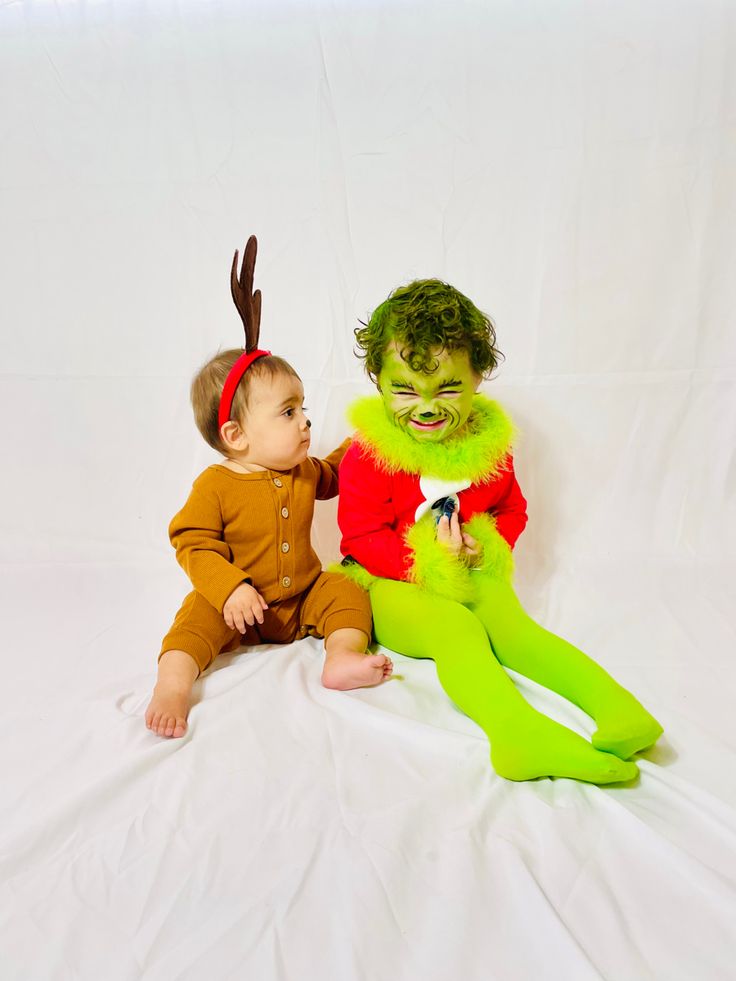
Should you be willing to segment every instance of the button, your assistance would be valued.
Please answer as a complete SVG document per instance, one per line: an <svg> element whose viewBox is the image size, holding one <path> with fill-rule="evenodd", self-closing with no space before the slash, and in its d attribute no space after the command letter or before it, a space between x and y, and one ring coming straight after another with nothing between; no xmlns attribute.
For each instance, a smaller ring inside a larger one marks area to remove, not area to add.
<svg viewBox="0 0 736 981"><path fill-rule="evenodd" d="M282 586L285 588L289 588L291 584L291 581L290 577L286 576L282 578Z"/></svg>
<svg viewBox="0 0 736 981"><path fill-rule="evenodd" d="M288 508L284 506L281 510L281 514L283 518L288 518L289 514Z"/></svg>
<svg viewBox="0 0 736 981"><path fill-rule="evenodd" d="M288 542L283 542L281 548L282 552L286 553L290 551L290 547Z"/></svg>
<svg viewBox="0 0 736 981"><path fill-rule="evenodd" d="M280 478L275 478L274 481L275 486L280 488L283 486L282 482Z"/></svg>

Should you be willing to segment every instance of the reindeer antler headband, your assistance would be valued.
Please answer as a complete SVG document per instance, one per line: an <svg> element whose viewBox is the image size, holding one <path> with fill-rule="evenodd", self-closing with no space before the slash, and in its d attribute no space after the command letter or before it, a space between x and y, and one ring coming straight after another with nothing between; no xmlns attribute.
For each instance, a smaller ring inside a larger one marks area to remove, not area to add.
<svg viewBox="0 0 736 981"><path fill-rule="evenodd" d="M270 351L258 349L262 297L260 289L253 292L253 280L257 249L257 241L255 236L250 236L245 247L240 277L237 272L239 253L235 251L231 272L231 293L245 330L245 347L244 352L235 363L228 374L221 396L218 415L218 426L220 427L230 420L233 400L237 387L246 371L258 358L270 355Z"/></svg>

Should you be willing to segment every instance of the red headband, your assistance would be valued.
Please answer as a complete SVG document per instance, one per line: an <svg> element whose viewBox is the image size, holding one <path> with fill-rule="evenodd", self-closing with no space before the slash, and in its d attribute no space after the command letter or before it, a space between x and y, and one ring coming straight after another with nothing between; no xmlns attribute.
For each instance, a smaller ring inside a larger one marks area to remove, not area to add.
<svg viewBox="0 0 736 981"><path fill-rule="evenodd" d="M221 396L218 414L218 427L220 428L230 420L232 405L236 389L245 373L255 360L261 357L271 355L270 351L256 349L249 352L244 352L237 360L228 374Z"/></svg>

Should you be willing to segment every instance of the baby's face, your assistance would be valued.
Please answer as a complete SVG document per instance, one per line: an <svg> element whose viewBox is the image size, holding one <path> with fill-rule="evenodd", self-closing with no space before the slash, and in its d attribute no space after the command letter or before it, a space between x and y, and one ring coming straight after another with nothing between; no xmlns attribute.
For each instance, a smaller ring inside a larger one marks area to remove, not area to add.
<svg viewBox="0 0 736 981"><path fill-rule="evenodd" d="M304 391L300 379L284 374L278 374L270 378L262 376L253 380L249 400L249 407L243 425L248 444L248 461L268 469L289 470L303 462L308 454L310 443L310 432L304 409Z"/></svg>
<svg viewBox="0 0 736 981"><path fill-rule="evenodd" d="M378 382L387 414L395 424L417 440L424 442L440 442L463 428L472 410L472 400L481 379L471 366L467 350L440 351L433 353L439 363L437 370L431 373L413 371L401 357L393 341L386 350Z"/></svg>

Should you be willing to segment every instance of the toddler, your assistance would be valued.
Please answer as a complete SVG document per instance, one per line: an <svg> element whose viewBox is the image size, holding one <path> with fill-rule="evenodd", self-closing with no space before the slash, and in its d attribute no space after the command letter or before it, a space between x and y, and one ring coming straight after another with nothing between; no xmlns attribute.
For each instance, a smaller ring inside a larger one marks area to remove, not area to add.
<svg viewBox="0 0 736 981"><path fill-rule="evenodd" d="M441 685L458 706L482 727L490 741L492 763L499 774L514 781L557 775L601 784L630 780L638 774L631 756L656 742L663 728L628 691L582 651L536 624L523 609L512 586L512 550L527 521L526 503L515 477L512 458L513 425L500 405L477 392L481 380L490 374L499 359L492 322L455 288L436 280L423 280L395 290L356 334L369 373L380 395L361 400L350 410L356 438L341 461L339 513L345 573L370 590L376 639L384 646L409 656L434 659ZM596 722L591 742L534 709L522 696L504 669L521 673L575 703Z"/></svg>

